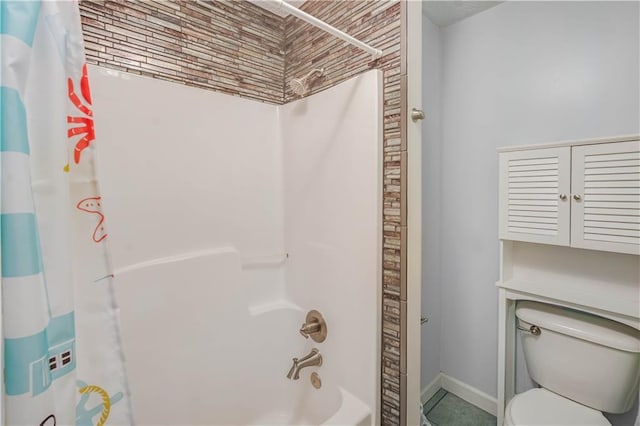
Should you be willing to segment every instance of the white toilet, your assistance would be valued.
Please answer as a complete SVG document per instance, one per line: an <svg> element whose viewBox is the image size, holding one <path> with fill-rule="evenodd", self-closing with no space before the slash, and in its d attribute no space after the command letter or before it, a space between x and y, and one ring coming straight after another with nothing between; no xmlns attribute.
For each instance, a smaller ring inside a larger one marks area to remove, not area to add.
<svg viewBox="0 0 640 426"><path fill-rule="evenodd" d="M601 412L623 413L631 409L636 399L640 377L640 331L626 325L600 317L547 304L527 301L519 301L516 310L528 372L532 379L542 387L515 396L506 407L504 424L509 426L576 425L584 426L597 425L611 425Z"/></svg>

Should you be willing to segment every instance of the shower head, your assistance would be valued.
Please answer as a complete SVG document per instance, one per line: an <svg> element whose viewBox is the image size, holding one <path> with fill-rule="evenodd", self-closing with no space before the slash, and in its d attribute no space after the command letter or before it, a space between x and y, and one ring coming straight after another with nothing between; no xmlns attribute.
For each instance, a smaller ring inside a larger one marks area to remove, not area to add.
<svg viewBox="0 0 640 426"><path fill-rule="evenodd" d="M301 96L305 95L309 91L311 82L324 74L324 69L314 69L301 78L295 78L291 80L289 84L290 88L296 95Z"/></svg>
<svg viewBox="0 0 640 426"><path fill-rule="evenodd" d="M290 87L293 92L298 96L302 96L307 92L308 88L306 81L302 78L295 78L290 81Z"/></svg>

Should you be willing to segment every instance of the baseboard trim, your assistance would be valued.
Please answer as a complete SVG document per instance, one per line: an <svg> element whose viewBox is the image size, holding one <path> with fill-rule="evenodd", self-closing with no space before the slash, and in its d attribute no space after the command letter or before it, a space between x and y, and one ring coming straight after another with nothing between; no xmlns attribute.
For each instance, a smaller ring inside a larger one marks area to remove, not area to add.
<svg viewBox="0 0 640 426"><path fill-rule="evenodd" d="M438 373L434 379L422 390L421 395L421 401L423 405L432 398L442 386L442 379L443 373Z"/></svg>
<svg viewBox="0 0 640 426"><path fill-rule="evenodd" d="M497 412L497 399L482 391L456 379L445 374L441 373L441 387L447 391L452 393L464 400L493 415L496 416Z"/></svg>
<svg viewBox="0 0 640 426"><path fill-rule="evenodd" d="M495 416L497 412L497 399L482 391L443 373L439 373L421 392L421 402L424 404L435 395L437 391L441 388L457 396L475 406Z"/></svg>

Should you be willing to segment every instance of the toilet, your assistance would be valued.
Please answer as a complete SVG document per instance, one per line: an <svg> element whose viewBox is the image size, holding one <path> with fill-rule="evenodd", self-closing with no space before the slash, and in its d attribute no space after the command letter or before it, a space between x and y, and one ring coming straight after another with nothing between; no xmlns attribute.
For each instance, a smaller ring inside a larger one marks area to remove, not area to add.
<svg viewBox="0 0 640 426"><path fill-rule="evenodd" d="M548 304L528 301L518 301L516 312L528 373L540 387L517 395L506 406L504 425L510 426L611 425L602 413L623 413L631 409L636 399L640 380L640 331L628 326L605 318Z"/></svg>

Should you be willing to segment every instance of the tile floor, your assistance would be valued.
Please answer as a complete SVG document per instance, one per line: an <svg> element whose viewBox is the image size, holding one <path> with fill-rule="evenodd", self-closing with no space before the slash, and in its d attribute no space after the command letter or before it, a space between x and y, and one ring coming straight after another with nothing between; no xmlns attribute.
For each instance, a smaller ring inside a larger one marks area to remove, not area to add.
<svg viewBox="0 0 640 426"><path fill-rule="evenodd" d="M424 406L424 411L427 418L433 426L495 426L497 421L496 417L444 390L440 389Z"/></svg>

